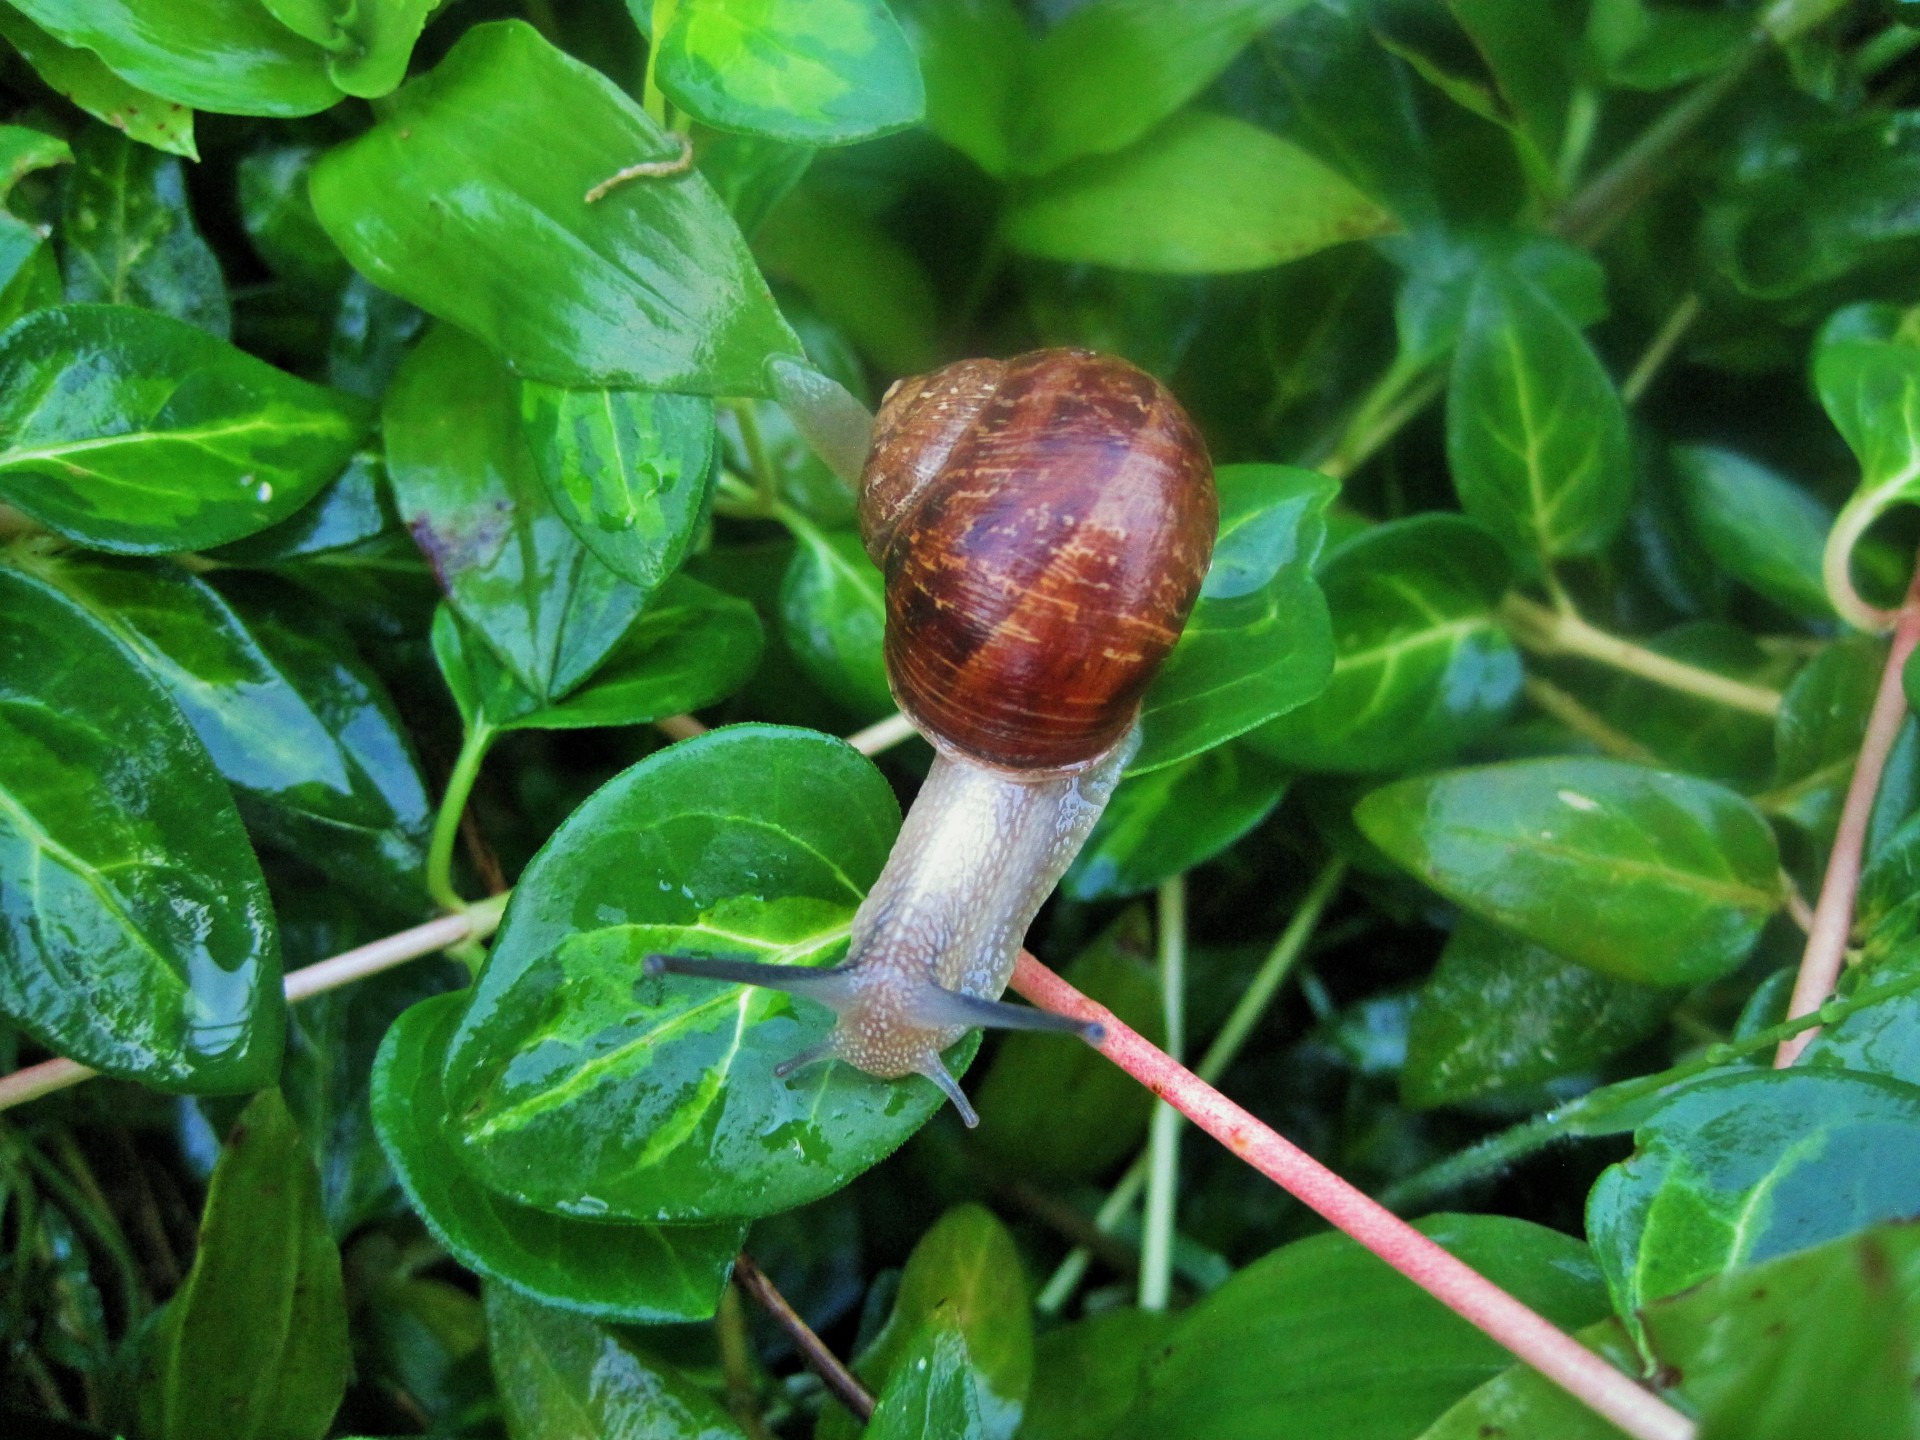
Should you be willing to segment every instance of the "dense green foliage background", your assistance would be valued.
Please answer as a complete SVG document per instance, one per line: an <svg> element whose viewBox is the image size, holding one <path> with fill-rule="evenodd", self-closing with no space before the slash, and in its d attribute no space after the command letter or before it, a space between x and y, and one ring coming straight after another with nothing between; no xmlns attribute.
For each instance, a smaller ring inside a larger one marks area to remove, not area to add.
<svg viewBox="0 0 1920 1440"><path fill-rule="evenodd" d="M1201 603L1144 707L1142 752L1030 940L1037 954L1465 1260L1726 1438L1920 1436L1920 1016L1920 726L1902 712L1872 813L1846 974L1800 1064L1771 1068L1788 999L1920 534L1920 17L1889 0L567 0L11 0L0 28L0 1073L65 1055L105 1075L0 1117L0 1424L23 1435L851 1438L863 1430L728 1276L741 1248L879 1399L870 1438L1597 1437L1616 1433L1220 1149L1151 1121L1152 1098L1082 1046L1040 1035L958 1046L984 1124L968 1134L930 1086L827 1065L773 1077L831 1018L779 994L641 974L652 951L833 963L931 752L841 739L889 716L879 578L852 531L852 494L801 438L843 401L955 358L1072 343L1121 353L1165 379L1200 422L1218 466L1222 530ZM446 913L462 943L342 986L282 976Z"/></svg>

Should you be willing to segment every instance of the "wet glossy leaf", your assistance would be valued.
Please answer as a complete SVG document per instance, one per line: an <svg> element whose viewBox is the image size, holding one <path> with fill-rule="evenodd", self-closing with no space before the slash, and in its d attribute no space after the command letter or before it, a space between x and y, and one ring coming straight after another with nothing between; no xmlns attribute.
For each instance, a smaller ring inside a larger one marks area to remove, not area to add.
<svg viewBox="0 0 1920 1440"><path fill-rule="evenodd" d="M1649 1307L1644 1320L1658 1360L1684 1378L1684 1393L1699 1409L1702 1440L1823 1440L1827 1436L1854 1435L1909 1440L1920 1433L1920 1405L1915 1401L1916 1344L1920 1342L1920 1238L1911 1225L1888 1226L1714 1278L1689 1293Z"/></svg>
<svg viewBox="0 0 1920 1440"><path fill-rule="evenodd" d="M254 248L280 278L317 289L338 288L349 274L346 262L320 225L307 192L309 176L322 150L307 143L260 148L244 157L236 170L241 221Z"/></svg>
<svg viewBox="0 0 1920 1440"><path fill-rule="evenodd" d="M1109 1311L1046 1332L1037 1338L1034 1379L1019 1440L1105 1440L1138 1400L1144 1386L1147 1360L1177 1320L1166 1313L1123 1308Z"/></svg>
<svg viewBox="0 0 1920 1440"><path fill-rule="evenodd" d="M872 1417L863 1434L866 1440L922 1440L930 1435L946 1440L984 1440L991 1432L983 1424L967 1343L958 1330L946 1322L932 1322L894 1370L878 1400Z"/></svg>
<svg viewBox="0 0 1920 1440"><path fill-rule="evenodd" d="M237 1435L316 1440L327 1434L347 1384L351 1362L341 1260L322 1211L318 1175L277 1089L267 1089L252 1099L227 1137L208 1193L193 1269L148 1336L141 1357L138 1400L142 1434L162 1440L229 1440Z"/></svg>
<svg viewBox="0 0 1920 1440"><path fill-rule="evenodd" d="M1876 1076L1802 1066L1782 1071L1762 1070L1703 1079L1666 1102L1638 1124L1635 1155L1605 1171L1588 1198L1587 1223L1594 1250L1623 1317L1721 1273L1843 1236L1881 1221L1920 1213L1920 1087Z"/></svg>
<svg viewBox="0 0 1920 1440"><path fill-rule="evenodd" d="M1623 406L1604 368L1572 321L1528 279L1499 268L1490 268L1477 281L1450 377L1447 408L1447 456L1463 509L1494 532L1523 570L1532 573L1544 560L1595 553L1609 542L1624 520L1632 494L1632 473Z"/></svg>
<svg viewBox="0 0 1920 1440"><path fill-rule="evenodd" d="M1333 620L1336 653L1331 680L1317 698L1253 732L1248 743L1286 765L1312 770L1387 771L1442 761L1500 724L1518 699L1524 676L1518 654L1494 613L1511 573L1503 552L1483 528L1457 516L1429 514L1374 527L1341 546L1321 567L1319 577Z"/></svg>
<svg viewBox="0 0 1920 1440"><path fill-rule="evenodd" d="M1392 218L1340 176L1283 138L1228 116L1194 112L1178 116L1121 153L1090 158L1021 189L1004 223L1008 244L1037 257L1163 274L1215 274L1260 269L1283 264L1342 242L1363 239L1392 228Z"/></svg>
<svg viewBox="0 0 1920 1440"><path fill-rule="evenodd" d="M1615 978L1563 959L1544 948L1473 919L1463 917L1422 991L1409 1026L1406 1060L1399 1079L1406 1103L1423 1109L1517 1089L1593 1067L1656 1031L1678 998L1675 993Z"/></svg>
<svg viewBox="0 0 1920 1440"><path fill-rule="evenodd" d="M184 105L168 101L121 78L92 51L65 44L11 6L0 8L0 35L15 47L51 89L71 100L89 114L141 142L172 154L196 160L193 112Z"/></svg>
<svg viewBox="0 0 1920 1440"><path fill-rule="evenodd" d="M1167 879L1186 872L1226 851L1272 812L1286 792L1290 776L1250 742L1235 741L1150 772L1129 777L1118 787L1086 844L1063 879L1061 893L1081 901L1143 894Z"/></svg>
<svg viewBox="0 0 1920 1440"><path fill-rule="evenodd" d="M1211 575L1179 641L1142 703L1143 743L1129 773L1140 774L1210 749L1313 698L1325 686L1333 661L1333 637L1324 597L1312 573L1326 534L1324 513L1336 490L1335 483L1313 472L1285 466L1237 465L1217 469L1223 547L1230 560L1217 583ZM1259 536L1257 543L1242 543L1241 532Z"/></svg>
<svg viewBox="0 0 1920 1440"><path fill-rule="evenodd" d="M485 1290L490 1355L509 1435L515 1440L745 1440L718 1402L660 1359L589 1319L525 1299L503 1285L488 1285Z"/></svg>
<svg viewBox="0 0 1920 1440"><path fill-rule="evenodd" d="M256 1088L279 1069L284 1019L277 940L265 885L223 781L166 691L58 592L9 570L0 570L0 862L10 899L11 921L0 934L0 1008L49 1048L101 1070L176 1092L224 1092Z"/></svg>
<svg viewBox="0 0 1920 1440"><path fill-rule="evenodd" d="M867 139L915 124L921 117L925 99L913 53L881 0L819 0L800 8L767 0L676 0L659 40L656 81L669 99L693 116L718 127L811 145L832 145Z"/></svg>
<svg viewBox="0 0 1920 1440"><path fill-rule="evenodd" d="M441 325L409 356L388 393L382 421L397 508L432 564L454 608L483 638L524 689L544 703L574 690L606 658L641 610L645 597L591 554L550 502L520 425L514 381L481 345L451 326Z"/></svg>
<svg viewBox="0 0 1920 1440"><path fill-rule="evenodd" d="M1752 804L1711 782L1614 761L1582 758L1552 758L1457 770L1400 782L1367 795L1354 812L1361 830L1394 860L1461 906L1579 963L1624 980L1670 986L1693 984L1728 973L1743 960L1780 900L1777 851L1772 833Z"/></svg>
<svg viewBox="0 0 1920 1440"><path fill-rule="evenodd" d="M608 79L556 49L523 22L508 21L471 28L431 75L405 88L379 126L322 159L310 189L320 220L358 270L375 284L478 336L528 377L563 385L607 385L741 395L769 394L762 368L770 354L800 354L723 205L696 170L624 184L590 206L585 193L628 164L674 155L674 143Z"/></svg>
<svg viewBox="0 0 1920 1440"><path fill-rule="evenodd" d="M1623 1433L1541 1373L1524 1363L1513 1365L1472 1391L1418 1436L1420 1440L1493 1440L1497 1437L1550 1436L1555 1440L1620 1440ZM1624 1373L1640 1379L1641 1360L1618 1321L1611 1318L1575 1332L1575 1338L1588 1348L1597 1351Z"/></svg>
<svg viewBox="0 0 1920 1440"><path fill-rule="evenodd" d="M343 472L302 508L276 525L218 549L212 558L242 566L268 566L344 550L384 537L404 539L385 479L382 457L371 450L356 452Z"/></svg>
<svg viewBox="0 0 1920 1440"><path fill-rule="evenodd" d="M891 1314L873 1342L855 1362L855 1372L874 1390L888 1392L924 1357L927 1342L945 1330L956 1334L971 1373L976 1422L983 1440L1013 1440L1033 1377L1033 1331L1025 1277L1012 1235L985 1207L966 1203L947 1210L923 1236L908 1259ZM817 1440L844 1440L858 1433L848 1413L835 1407L824 1414Z"/></svg>
<svg viewBox="0 0 1920 1440"><path fill-rule="evenodd" d="M1008 1173L1053 1182L1096 1179L1139 1148L1152 1110L1152 1096L1088 1046L1059 1044L1056 1036L1011 1033L1002 1040L974 1097L981 1123L974 1140ZM1159 984L1153 964L1153 933L1145 909L1132 906L1062 970L1063 977L1156 1043L1163 1043L1164 1023Z"/></svg>
<svg viewBox="0 0 1920 1440"><path fill-rule="evenodd" d="M710 1317L745 1233L743 1224L668 1227L593 1223L519 1205L485 1188L464 1169L449 1134L451 1126L441 1080L447 1045L464 1007L465 996L449 994L416 1004L391 1027L374 1064L374 1119L383 1145L417 1213L460 1264L546 1304L603 1318L648 1325Z"/></svg>
<svg viewBox="0 0 1920 1440"><path fill-rule="evenodd" d="M853 531L825 532L808 525L796 528L797 545L780 589L780 613L785 640L804 670L822 689L862 718L877 719L895 709L881 648L885 622L883 577Z"/></svg>
<svg viewBox="0 0 1920 1440"><path fill-rule="evenodd" d="M326 52L280 23L266 6L249 0L19 0L14 6L66 44L95 52L118 75L171 101L215 112L286 117L316 113L336 103L341 94L327 75Z"/></svg>
<svg viewBox="0 0 1920 1440"><path fill-rule="evenodd" d="M1115 1433L1115 1440L1234 1440L1285 1433L1365 1436L1414 1435L1460 1397L1507 1366L1508 1353L1345 1237L1329 1234L1291 1244L1251 1264L1179 1318L1166 1341L1147 1360L1145 1399ZM1504 1216L1431 1216L1416 1227L1563 1328L1590 1323L1605 1312L1604 1290L1583 1245L1563 1235Z"/></svg>
<svg viewBox="0 0 1920 1440"><path fill-rule="evenodd" d="M1014 100L1013 165L1023 174L1040 175L1080 156L1110 153L1140 138L1205 88L1258 32L1299 7L1301 0L1221 0L1211 4L1170 8L1150 0L1095 0L1068 13L1033 49Z"/></svg>
<svg viewBox="0 0 1920 1440"><path fill-rule="evenodd" d="M352 655L270 611L244 615L206 583L179 569L147 562L74 559L47 565L40 571L164 685L233 789L252 828L341 882L403 910L417 907L423 896L421 877L431 813L414 751L380 682Z"/></svg>
<svg viewBox="0 0 1920 1440"><path fill-rule="evenodd" d="M434 622L433 646L442 671L469 725L479 716L493 729L571 729L638 724L706 707L736 691L754 671L761 653L761 625L751 606L682 575L669 580L586 684L563 699L544 705L518 685L481 642L444 607Z"/></svg>
<svg viewBox="0 0 1920 1440"><path fill-rule="evenodd" d="M535 464L555 510L596 559L648 596L682 563L706 508L714 445L713 405L703 397L636 390L571 390L528 381L520 390L522 420Z"/></svg>
<svg viewBox="0 0 1920 1440"><path fill-rule="evenodd" d="M821 1007L763 990L683 977L641 980L643 956L656 951L769 957L816 965L837 959L852 911L879 870L895 832L895 801L876 769L843 744L809 732L739 725L675 745L623 773L575 811L525 871L449 1054L445 1083L464 1161L495 1190L568 1214L682 1222L773 1213L830 1191L895 1148L942 1103L929 1081L882 1082L842 1064L821 1064L776 1081L772 1067L825 1036L833 1018Z"/></svg>
<svg viewBox="0 0 1920 1440"><path fill-rule="evenodd" d="M299 381L178 320L143 310L103 305L69 305L35 312L0 338L0 496L48 527L92 547L129 553L181 551L219 544L262 529L297 510L348 462L365 428L365 408L352 398Z"/></svg>
<svg viewBox="0 0 1920 1440"><path fill-rule="evenodd" d="M60 233L66 296L71 301L133 305L174 316L225 340L231 332L231 312L218 260L196 229L188 207L181 161L139 143L123 132L98 123L84 130L75 147L75 167L64 176Z"/></svg>
<svg viewBox="0 0 1920 1440"><path fill-rule="evenodd" d="M1708 446L1682 446L1672 452L1686 515L1696 537L1722 569L1793 613L1817 620L1833 615L1821 578L1821 553L1833 516L1827 506L1776 472L1732 451Z"/></svg>

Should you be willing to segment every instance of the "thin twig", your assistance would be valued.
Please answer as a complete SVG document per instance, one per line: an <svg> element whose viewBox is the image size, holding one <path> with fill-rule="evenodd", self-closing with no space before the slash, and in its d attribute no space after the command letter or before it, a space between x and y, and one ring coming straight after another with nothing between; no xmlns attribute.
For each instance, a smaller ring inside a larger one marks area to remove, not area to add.
<svg viewBox="0 0 1920 1440"><path fill-rule="evenodd" d="M1640 399L1702 312L1702 303L1697 293L1689 292L1676 306L1654 336L1620 387L1621 400L1631 407Z"/></svg>
<svg viewBox="0 0 1920 1440"><path fill-rule="evenodd" d="M656 728L671 740L676 741L693 738L706 733L709 727L691 715L682 714L665 717L654 722Z"/></svg>
<svg viewBox="0 0 1920 1440"><path fill-rule="evenodd" d="M502 895L292 972L284 978L284 992L289 1003L299 1001L462 942L487 938L498 926L507 898ZM66 1058L56 1058L23 1068L0 1078L0 1111L92 1078L99 1072Z"/></svg>
<svg viewBox="0 0 1920 1440"><path fill-rule="evenodd" d="M1524 683L1525 694L1538 708L1593 744L1602 751L1617 758L1645 764L1656 763L1657 758L1651 750L1615 727L1568 692L1537 676L1528 676Z"/></svg>
<svg viewBox="0 0 1920 1440"><path fill-rule="evenodd" d="M617 187L638 179L668 178L682 174L691 169L693 161L693 145L691 139L682 134L675 134L679 149L675 156L631 165L618 171L586 191L583 200L587 205L596 203Z"/></svg>
<svg viewBox="0 0 1920 1440"><path fill-rule="evenodd" d="M876 1403L873 1395L793 1309L791 1305L743 1250L735 1258L734 1281L772 1317L794 1344L806 1364L863 1425L871 1418Z"/></svg>
<svg viewBox="0 0 1920 1440"><path fill-rule="evenodd" d="M904 714L896 713L847 737L847 743L863 754L870 756L875 755L917 736L920 732Z"/></svg>
<svg viewBox="0 0 1920 1440"><path fill-rule="evenodd" d="M1038 1006L1104 1026L1103 1054L1269 1178L1536 1370L1637 1440L1694 1440L1696 1429L1692 1421L1279 1135L1026 953L1020 953L1012 988Z"/></svg>
<svg viewBox="0 0 1920 1440"><path fill-rule="evenodd" d="M1917 568L1904 605L1898 614L1886 662L1845 799L1787 1013L1790 1019L1812 1014L1826 1001L1838 979L1853 921L1868 828L1886 765L1908 712L1902 681L1904 666L1920 641L1920 572ZM1809 1030L1782 1043L1776 1053L1775 1067L1790 1066L1817 1032Z"/></svg>

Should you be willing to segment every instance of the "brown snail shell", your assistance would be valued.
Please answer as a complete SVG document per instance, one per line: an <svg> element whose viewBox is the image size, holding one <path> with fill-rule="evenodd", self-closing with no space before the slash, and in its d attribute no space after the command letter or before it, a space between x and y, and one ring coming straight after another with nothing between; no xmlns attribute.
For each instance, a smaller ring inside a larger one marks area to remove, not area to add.
<svg viewBox="0 0 1920 1440"><path fill-rule="evenodd" d="M946 747L992 767L1047 773L1085 765L1114 748L1132 724L1141 696L1178 637L1206 574L1217 525L1217 504L1205 442L1176 400L1156 379L1122 360L1079 349L1051 349L1005 360L967 360L897 384L880 411L861 487L860 520L865 545L886 576L886 664L896 700L909 717Z"/></svg>

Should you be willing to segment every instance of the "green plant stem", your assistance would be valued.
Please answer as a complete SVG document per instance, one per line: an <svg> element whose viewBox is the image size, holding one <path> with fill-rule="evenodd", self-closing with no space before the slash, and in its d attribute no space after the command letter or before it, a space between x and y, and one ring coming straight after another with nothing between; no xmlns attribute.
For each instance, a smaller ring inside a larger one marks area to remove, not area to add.
<svg viewBox="0 0 1920 1440"><path fill-rule="evenodd" d="M773 514L779 505L778 480L750 401L733 402L732 408L752 473L753 484L764 514Z"/></svg>
<svg viewBox="0 0 1920 1440"><path fill-rule="evenodd" d="M1602 1117L1684 1081L1776 1048L1782 1043L1818 1026L1834 1024L1861 1010L1920 991L1920 972L1903 979L1829 1001L1814 1013L1790 1019L1747 1036L1711 1046L1701 1056L1663 1071L1598 1088L1562 1107L1504 1130L1393 1184L1380 1195L1381 1203L1401 1213L1417 1210L1471 1182L1482 1179L1562 1139L1611 1131L1585 1128Z"/></svg>
<svg viewBox="0 0 1920 1440"><path fill-rule="evenodd" d="M1539 677L1528 676L1524 683L1525 695L1535 706L1593 744L1605 754L1637 763L1652 764L1658 759L1649 749L1618 729L1566 691Z"/></svg>
<svg viewBox="0 0 1920 1440"><path fill-rule="evenodd" d="M452 883L452 857L461 819L486 753L498 732L483 719L476 718L471 723L449 777L430 840L426 874L428 893L435 903L450 912L458 911L466 905Z"/></svg>
<svg viewBox="0 0 1920 1440"><path fill-rule="evenodd" d="M1446 372L1438 366L1411 367L1396 361L1361 401L1332 449L1312 466L1333 479L1343 479L1358 469L1445 390Z"/></svg>
<svg viewBox="0 0 1920 1440"><path fill-rule="evenodd" d="M726 1384L728 1408L749 1440L773 1440L760 1409L746 1314L739 1289L730 1283L722 1288L714 1323L716 1340Z"/></svg>
<svg viewBox="0 0 1920 1440"><path fill-rule="evenodd" d="M1702 302L1696 293L1689 292L1675 307L1656 333L1620 387L1621 399L1629 406L1637 403L1675 351L1703 310Z"/></svg>
<svg viewBox="0 0 1920 1440"><path fill-rule="evenodd" d="M1635 208L1676 173L1678 153L1696 137L1704 123L1770 49L1770 37L1758 32L1725 68L1697 84L1653 122L1634 142L1562 208L1553 225L1567 239L1588 249L1596 245Z"/></svg>
<svg viewBox="0 0 1920 1440"><path fill-rule="evenodd" d="M1348 869L1344 861L1334 858L1321 869L1287 925L1206 1051L1195 1073L1210 1083L1217 1082L1235 1060L1318 930L1326 910L1343 883ZM1112 1233L1131 1210L1148 1178L1148 1155L1138 1155L1095 1214L1094 1225L1102 1233ZM1086 1247L1077 1247L1064 1258L1042 1290L1036 1302L1042 1313L1057 1313L1076 1290L1092 1257Z"/></svg>
<svg viewBox="0 0 1920 1440"><path fill-rule="evenodd" d="M660 39L671 20L677 0L654 0L651 11L651 24L643 82L642 103L648 114L664 129L668 126L667 105L664 95L657 85L656 63L660 48Z"/></svg>
<svg viewBox="0 0 1920 1440"><path fill-rule="evenodd" d="M1176 1224L1180 1115L1163 1101L1155 1106L1150 1126L1148 1153L1149 1165L1138 1297L1139 1308L1150 1311L1165 1311L1171 1298L1174 1238ZM1186 936L1186 892L1183 874L1161 883L1158 899L1159 952L1165 1048L1176 1060L1183 1051Z"/></svg>
<svg viewBox="0 0 1920 1440"><path fill-rule="evenodd" d="M1770 719L1779 711L1783 698L1778 691L1731 678L1682 662L1597 628L1575 613L1557 611L1510 592L1501 603L1500 616L1516 642L1529 651L1545 656L1573 656L1597 662L1674 690Z"/></svg>

